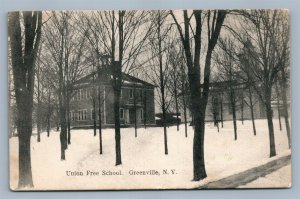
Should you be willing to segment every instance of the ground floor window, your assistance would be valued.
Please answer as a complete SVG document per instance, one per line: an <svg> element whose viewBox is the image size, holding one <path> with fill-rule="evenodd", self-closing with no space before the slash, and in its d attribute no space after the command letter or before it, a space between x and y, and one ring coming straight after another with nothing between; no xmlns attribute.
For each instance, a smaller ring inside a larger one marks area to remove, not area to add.
<svg viewBox="0 0 300 199"><path fill-rule="evenodd" d="M79 110L78 113L78 120L81 121L88 119L87 118L87 110Z"/></svg>
<svg viewBox="0 0 300 199"><path fill-rule="evenodd" d="M96 116L96 120L99 120L99 114L97 108L95 114L94 116L94 114L94 109L91 109L91 118L90 116L91 120L94 120L94 117L95 116Z"/></svg>
<svg viewBox="0 0 300 199"><path fill-rule="evenodd" d="M76 118L76 112L72 111L72 119L71 117L72 121L78 120Z"/></svg>
<svg viewBox="0 0 300 199"><path fill-rule="evenodd" d="M120 117L120 119L124 119L124 109L122 108L120 108L120 113L119 111Z"/></svg>
<svg viewBox="0 0 300 199"><path fill-rule="evenodd" d="M95 117L94 112L95 112L94 109L91 109L91 117L93 121L94 119L94 115Z"/></svg>
<svg viewBox="0 0 300 199"><path fill-rule="evenodd" d="M144 118L144 113L143 109L140 109L140 114L141 122Z"/></svg>

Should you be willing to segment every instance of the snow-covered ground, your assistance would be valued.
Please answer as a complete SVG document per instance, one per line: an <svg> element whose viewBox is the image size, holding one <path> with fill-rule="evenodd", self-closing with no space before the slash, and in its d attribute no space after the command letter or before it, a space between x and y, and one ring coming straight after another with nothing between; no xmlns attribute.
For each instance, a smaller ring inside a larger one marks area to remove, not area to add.
<svg viewBox="0 0 300 199"><path fill-rule="evenodd" d="M163 129L156 127L138 129L138 137L134 138L134 128L121 128L122 165L115 166L115 152L114 129L103 129L103 154L99 155L99 136L93 137L93 129L85 130L72 130L71 145L67 148L65 161L60 161L60 145L58 132L52 131L50 137L46 137L46 133L42 133L40 144L36 140L36 136L32 136L31 145L32 166L34 189L38 190L77 189L147 189L159 188L163 189L182 188L194 188L209 182L214 181L270 161L269 154L269 143L267 120L256 120L257 130L257 136L253 135L251 121L245 121L243 126L238 120L238 140L234 141L232 122L225 122L219 133L212 123L206 123L205 146L205 157L207 178L199 182L192 181L193 175L192 149L193 137L193 128L188 126L188 138L184 138L184 126L180 125L180 131L176 132L176 126L168 127L168 141L169 155L164 155L164 144ZM12 189L17 188L18 174L18 139L15 137L10 139L10 184ZM278 121L274 119L275 136L277 157L289 154L286 131L278 131ZM261 187L279 186L286 186L286 182L282 183L274 178L274 181L270 180L253 185ZM131 175L133 171L139 171L157 170L160 175ZM84 176L67 176L68 171L82 172ZM109 171L120 175L101 175L104 173L109 174ZM88 171L95 172L93 176L87 175ZM282 172L290 172L290 166ZM167 170L168 174L164 174L163 170Z"/></svg>

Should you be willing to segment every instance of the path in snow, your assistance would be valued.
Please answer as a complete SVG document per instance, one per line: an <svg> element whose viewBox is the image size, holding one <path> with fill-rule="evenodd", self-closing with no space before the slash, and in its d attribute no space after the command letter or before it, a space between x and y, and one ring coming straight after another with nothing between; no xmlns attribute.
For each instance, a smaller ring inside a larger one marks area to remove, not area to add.
<svg viewBox="0 0 300 199"><path fill-rule="evenodd" d="M219 188L251 188L252 186L248 187L247 184L260 178L263 177L291 164L291 155L289 155L282 157L278 158L260 166L249 169L240 173L236 174L230 176L217 181L214 181L199 187L200 189ZM257 188L260 186L253 186ZM291 186L290 184L287 186Z"/></svg>
<svg viewBox="0 0 300 199"><path fill-rule="evenodd" d="M260 185L267 185L269 186L264 188L282 188L282 185L285 185L286 188L290 188L292 183L292 177L291 164L287 164L289 165L283 167L272 173L265 176L259 178L245 185L240 186L237 188L252 188L263 187Z"/></svg>

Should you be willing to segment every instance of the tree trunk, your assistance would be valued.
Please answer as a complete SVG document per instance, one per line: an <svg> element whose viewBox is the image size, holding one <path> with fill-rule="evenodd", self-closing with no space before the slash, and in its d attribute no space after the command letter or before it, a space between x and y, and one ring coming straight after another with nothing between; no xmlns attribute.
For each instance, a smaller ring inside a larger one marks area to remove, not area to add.
<svg viewBox="0 0 300 199"><path fill-rule="evenodd" d="M289 116L288 112L287 95L286 90L287 86L287 82L284 71L284 69L283 67L281 71L282 81L281 89L283 104L284 116L286 129L288 141L289 148L291 148L291 142L290 129Z"/></svg>
<svg viewBox="0 0 300 199"><path fill-rule="evenodd" d="M207 177L206 170L205 172L204 151L204 145L205 117L204 106L203 104L201 108L201 104L198 102L201 102L200 84L200 80L199 77L194 77L197 75L193 75L189 74L190 80L191 96L193 113L194 125L194 129L193 150L193 154L194 176L194 181L198 181Z"/></svg>
<svg viewBox="0 0 300 199"><path fill-rule="evenodd" d="M40 137L41 129L41 111L40 94L40 79L39 66L37 66L37 115L36 113L37 121L36 119L37 125L37 142L40 142L41 141Z"/></svg>
<svg viewBox="0 0 300 199"><path fill-rule="evenodd" d="M67 119L66 104L67 96L66 91L67 93L66 85L64 79L65 79L64 75L65 71L63 68L63 55L65 44L65 35L62 34L61 37L61 42L60 57L60 61L58 65L59 85L59 106L60 122L61 130L60 128L60 133L61 153L61 160L65 160L65 151L67 148L67 122L66 117Z"/></svg>
<svg viewBox="0 0 300 199"><path fill-rule="evenodd" d="M223 100L222 95L221 93L220 107L220 112L221 116L220 114L221 118L221 126L223 129Z"/></svg>
<svg viewBox="0 0 300 199"><path fill-rule="evenodd" d="M237 129L236 120L236 116L235 97L234 91L231 85L230 90L230 99L232 114L233 121L234 131L234 140L237 140Z"/></svg>
<svg viewBox="0 0 300 199"><path fill-rule="evenodd" d="M185 132L185 137L188 137L187 130L187 114L186 110L187 108L185 94L185 88L184 83L185 85L184 80L182 84L183 98L183 104L184 118Z"/></svg>
<svg viewBox="0 0 300 199"><path fill-rule="evenodd" d="M48 106L47 121L47 137L51 136L50 135L50 131L51 127L50 128L51 122L50 124L51 116L51 111L52 113L51 106L51 100L50 102L51 98L51 93L49 88L48 101Z"/></svg>
<svg viewBox="0 0 300 199"><path fill-rule="evenodd" d="M20 16L20 12L11 12L8 16L8 32L10 45L13 76L15 95L18 116L17 121L17 125L19 148L19 178L18 187L21 188L28 186L33 187L31 164L30 144L32 132L32 116L33 104L34 82L34 75L37 52L38 52L41 35L42 17L42 12L23 12ZM22 29L21 27L20 20L24 25Z"/></svg>
<svg viewBox="0 0 300 199"><path fill-rule="evenodd" d="M266 108L267 120L268 121L269 135L270 157L276 156L275 139L274 135L274 131L272 117L271 100L271 99L270 95L272 94L266 94L270 96L268 98L267 96L266 105L265 103Z"/></svg>
<svg viewBox="0 0 300 199"><path fill-rule="evenodd" d="M70 117L70 101L69 94L67 94L67 98L66 101L67 99L66 109L66 113L67 119L66 117L67 121L67 148L71 143L71 136L70 121L71 123L70 119L71 115Z"/></svg>
<svg viewBox="0 0 300 199"><path fill-rule="evenodd" d="M65 151L67 148L67 129L66 114L66 110L63 104L61 104L60 107L60 118L61 128L60 135L61 151L61 160L65 160Z"/></svg>
<svg viewBox="0 0 300 199"><path fill-rule="evenodd" d="M136 99L136 85L134 85L134 97L133 95L134 99L134 125L135 133L135 137L137 137L137 107L136 102L137 104Z"/></svg>
<svg viewBox="0 0 300 199"><path fill-rule="evenodd" d="M122 164L121 157L121 142L120 125L120 116L119 112L120 108L119 101L120 103L120 90L116 89L114 89L114 106L115 124L115 142L116 160L116 165L118 165Z"/></svg>
<svg viewBox="0 0 300 199"><path fill-rule="evenodd" d="M256 136L256 129L255 122L254 113L253 106L252 93L250 85L248 89L249 94L250 106L251 118L252 122L253 130L254 135Z"/></svg>
<svg viewBox="0 0 300 199"><path fill-rule="evenodd" d="M241 102L240 107L241 105L241 116L242 126L244 123L244 97L242 96ZM243 94L242 93L242 95L243 95Z"/></svg>
<svg viewBox="0 0 300 199"><path fill-rule="evenodd" d="M50 118L51 117L47 116L47 137L51 136L50 135Z"/></svg>
<svg viewBox="0 0 300 199"><path fill-rule="evenodd" d="M22 109L19 113L18 118L19 116L19 120L17 129L18 133L19 149L19 181L18 186L19 188L29 186L29 187L33 187L32 173L31 166L31 147L30 142L32 131L32 119L31 114L32 112L27 108L26 107L26 103L24 103L20 109Z"/></svg>
<svg viewBox="0 0 300 199"><path fill-rule="evenodd" d="M175 75L175 71L174 73L174 89L175 101L176 117L177 131L179 131L179 110L178 106L177 91L177 80Z"/></svg>
<svg viewBox="0 0 300 199"><path fill-rule="evenodd" d="M195 134L193 142L193 155L194 175L194 180L197 181L198 181L207 177L206 170L205 171L204 152L204 125L205 125L204 121L204 117L199 114L195 114L195 130ZM198 121L200 122L196 122L196 121Z"/></svg>
<svg viewBox="0 0 300 199"><path fill-rule="evenodd" d="M102 104L101 95L101 86L99 86L98 97L99 105L98 109L99 121L99 144L100 154L102 154L103 153L102 148L102 116L101 118L102 113L101 108Z"/></svg>
<svg viewBox="0 0 300 199"><path fill-rule="evenodd" d="M147 116L146 112L147 114L147 98L146 93L147 95L146 90L145 88L144 93L144 109L143 113L144 123L144 128L146 129Z"/></svg>
<svg viewBox="0 0 300 199"><path fill-rule="evenodd" d="M277 108L278 114L279 128L281 132L282 130L281 115L280 110L280 101L279 96L280 96L278 87L277 82L275 82L275 86L277 98Z"/></svg>
<svg viewBox="0 0 300 199"><path fill-rule="evenodd" d="M93 115L94 119L93 120L93 126L94 136L96 136L96 128L97 130L96 123L96 119L97 121L96 114L96 93L94 93L93 100Z"/></svg>
<svg viewBox="0 0 300 199"><path fill-rule="evenodd" d="M162 119L164 132L164 150L166 156L168 153L168 147L167 136L166 121L166 117L165 98L165 90L163 68L162 54L162 50L161 43L162 45L161 30L161 19L160 12L157 13L159 14L157 24L158 24L157 29L158 42L159 58L160 76L160 90L162 97L162 107L161 105L163 117Z"/></svg>
<svg viewBox="0 0 300 199"><path fill-rule="evenodd" d="M190 16L189 18L187 10L184 10L184 37L181 27L177 21L175 16L171 13L177 26L178 30L180 34L183 46L185 50L185 56L187 64L188 69L188 73L191 95L192 107L194 118L194 122L195 128L194 132L193 149L193 156L194 180L198 181L207 177L205 169L204 152L205 115L209 92L209 86L211 67L211 60L212 52L217 42L221 29L224 20L226 15L226 11L215 11L214 14L218 13L217 14L216 20L211 32L212 34L208 33L208 46L206 55L205 59L203 87L203 96L201 96L200 73L200 62L201 40L202 27L203 23L202 17L201 10L193 10L196 25L194 37L194 47L195 51L193 60L191 51L190 38L189 29L190 31ZM208 24L210 21L208 17ZM210 10L209 13L210 16Z"/></svg>
<svg viewBox="0 0 300 199"><path fill-rule="evenodd" d="M30 144L30 137L24 138L20 138L19 136L19 155L20 153L19 160L19 180L18 187L27 187L25 186L33 187L32 173L31 168L31 163ZM29 129L25 127L26 128L20 129L20 133L27 133L25 132L30 130Z"/></svg>
<svg viewBox="0 0 300 199"><path fill-rule="evenodd" d="M41 119L40 108L39 101L37 107L38 107L37 110L37 142L40 142L41 140L40 136L41 132Z"/></svg>
<svg viewBox="0 0 300 199"><path fill-rule="evenodd" d="M291 144L290 131L290 127L288 113L287 106L286 97L282 97L286 99L283 100L284 106L284 116L286 128L287 133L288 143L289 148L291 148Z"/></svg>
<svg viewBox="0 0 300 199"><path fill-rule="evenodd" d="M59 111L59 105L56 105L56 130L58 133L60 126L60 117L59 114L60 116Z"/></svg>

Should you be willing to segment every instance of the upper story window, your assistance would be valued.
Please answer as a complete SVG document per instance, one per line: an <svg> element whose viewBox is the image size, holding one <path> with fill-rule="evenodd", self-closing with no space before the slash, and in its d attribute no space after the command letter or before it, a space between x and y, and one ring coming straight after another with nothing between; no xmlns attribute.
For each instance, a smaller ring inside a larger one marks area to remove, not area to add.
<svg viewBox="0 0 300 199"><path fill-rule="evenodd" d="M73 95L73 100L76 101L78 101L92 98L92 94L93 96L92 92L93 92L92 90L88 88L83 88L85 89L79 89L76 91L75 92L74 97Z"/></svg>
<svg viewBox="0 0 300 199"><path fill-rule="evenodd" d="M143 90L141 89L139 93L139 96L141 100L143 97Z"/></svg>
<svg viewBox="0 0 300 199"><path fill-rule="evenodd" d="M81 95L80 99L83 100L86 98L86 90L85 89L81 89Z"/></svg>
<svg viewBox="0 0 300 199"><path fill-rule="evenodd" d="M91 97L91 92L90 88L87 88L87 99L90 99Z"/></svg>
<svg viewBox="0 0 300 199"><path fill-rule="evenodd" d="M89 89L87 87L85 90L85 99L88 99L89 97L89 91L88 93Z"/></svg>
<svg viewBox="0 0 300 199"><path fill-rule="evenodd" d="M76 100L79 101L80 100L80 96L81 90L79 89L76 93Z"/></svg>
<svg viewBox="0 0 300 199"><path fill-rule="evenodd" d="M134 95L133 93L133 89L130 89L129 92L129 98L132 99L133 99Z"/></svg>

